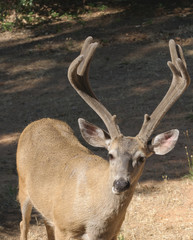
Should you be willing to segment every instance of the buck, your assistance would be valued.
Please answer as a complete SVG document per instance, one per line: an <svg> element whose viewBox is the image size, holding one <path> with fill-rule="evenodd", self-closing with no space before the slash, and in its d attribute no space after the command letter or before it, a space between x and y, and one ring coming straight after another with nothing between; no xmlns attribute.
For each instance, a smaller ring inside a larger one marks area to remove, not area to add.
<svg viewBox="0 0 193 240"><path fill-rule="evenodd" d="M20 136L17 152L17 168L19 179L19 189L18 198L21 206L22 220L20 224L21 234L21 240L26 240L28 231L32 206L44 217L49 240L75 239L90 240L115 240L125 217L126 210L132 198L137 183L141 175L147 158L153 154L164 155L173 149L179 136L179 131L174 129L150 138L160 121L169 109L189 85L190 81L182 49L174 40L170 40L169 45L171 60L168 65L173 75L171 86L163 99L150 116L145 114L143 124L138 134L134 137L123 136L116 122L116 117L111 114L97 98L91 89L88 77L90 62L99 43L93 42L92 36L85 40L80 54L71 64L68 71L68 77L72 86L85 101L102 119L108 131L105 131L81 118L78 121L82 136L91 146L107 148L109 159L106 160L94 154L80 143L74 135L72 129L64 122L47 118L36 121L27 126Z"/></svg>

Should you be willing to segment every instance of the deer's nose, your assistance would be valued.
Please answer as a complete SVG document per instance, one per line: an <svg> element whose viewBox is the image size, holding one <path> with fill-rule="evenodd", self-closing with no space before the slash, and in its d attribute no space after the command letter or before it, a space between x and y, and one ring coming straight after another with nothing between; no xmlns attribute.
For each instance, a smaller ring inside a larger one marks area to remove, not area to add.
<svg viewBox="0 0 193 240"><path fill-rule="evenodd" d="M125 178L121 178L119 179L114 181L113 184L112 190L114 194L118 194L126 190L130 187L130 183L129 181L124 179Z"/></svg>

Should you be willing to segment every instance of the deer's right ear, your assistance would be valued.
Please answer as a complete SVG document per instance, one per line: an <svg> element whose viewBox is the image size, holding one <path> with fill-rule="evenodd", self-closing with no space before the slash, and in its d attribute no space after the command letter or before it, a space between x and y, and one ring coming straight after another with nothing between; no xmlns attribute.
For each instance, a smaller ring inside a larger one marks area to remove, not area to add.
<svg viewBox="0 0 193 240"><path fill-rule="evenodd" d="M80 118L79 117L78 122L79 126L82 137L84 138L86 142L95 147L102 147L108 149L108 147L111 141L111 139L108 133L102 129L93 124L90 123L84 119Z"/></svg>
<svg viewBox="0 0 193 240"><path fill-rule="evenodd" d="M154 137L151 141L151 142L148 147L156 154L159 155L164 155L171 151L174 148L179 136L179 131L178 129L174 129L160 134Z"/></svg>

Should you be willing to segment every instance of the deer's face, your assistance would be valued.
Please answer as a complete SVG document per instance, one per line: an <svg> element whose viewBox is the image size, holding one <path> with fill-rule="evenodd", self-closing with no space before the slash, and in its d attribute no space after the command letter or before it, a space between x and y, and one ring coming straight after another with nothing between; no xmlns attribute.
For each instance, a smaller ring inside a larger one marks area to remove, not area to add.
<svg viewBox="0 0 193 240"><path fill-rule="evenodd" d="M119 194L129 189L131 185L135 184L138 180L142 173L146 159L154 153L160 155L164 155L173 149L177 141L180 132L176 129L157 135L153 139L149 140L147 144L142 143L139 137L126 137L120 134L116 137L112 139L109 134L100 128L90 123L83 119L79 119L79 125L81 133L84 139L91 145L97 147L105 147L108 151L109 157L110 173L112 181L112 190L114 194Z"/></svg>
<svg viewBox="0 0 193 240"><path fill-rule="evenodd" d="M151 154L147 150L143 149L143 147L139 140L135 136L134 138L121 135L113 139L111 139L108 133L83 119L79 119L79 124L80 130L84 139L91 145L97 147L105 147L108 151L110 170L110 174L112 185L112 192L115 194L119 194L127 190L133 184L138 180L142 173L146 158Z"/></svg>
<svg viewBox="0 0 193 240"><path fill-rule="evenodd" d="M136 138L133 138L121 136L110 142L108 150L109 150L109 162L111 170L111 176L113 180L112 190L114 194L119 194L124 191L125 191L130 188L131 185L138 181L138 180L142 173L146 159L149 154L148 154L147 150L144 149Z"/></svg>

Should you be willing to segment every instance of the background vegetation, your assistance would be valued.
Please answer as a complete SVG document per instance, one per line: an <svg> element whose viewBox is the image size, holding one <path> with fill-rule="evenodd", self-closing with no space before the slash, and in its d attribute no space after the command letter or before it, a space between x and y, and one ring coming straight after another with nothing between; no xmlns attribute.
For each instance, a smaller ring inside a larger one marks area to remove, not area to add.
<svg viewBox="0 0 193 240"><path fill-rule="evenodd" d="M12 31L16 27L24 27L22 26L32 27L37 25L55 20L61 20L64 18L78 18L78 15L82 13L88 13L92 11L100 10L102 11L109 7L112 8L123 7L130 10L140 14L144 9L144 5L146 5L145 10L147 15L150 14L152 15L156 8L169 9L173 9L179 7L185 7L190 6L192 0L179 0L173 1L159 0L161 1L153 0L116 0L112 1L108 0L94 0L96 1L88 0L36 0L0 0L0 19L1 31Z"/></svg>

